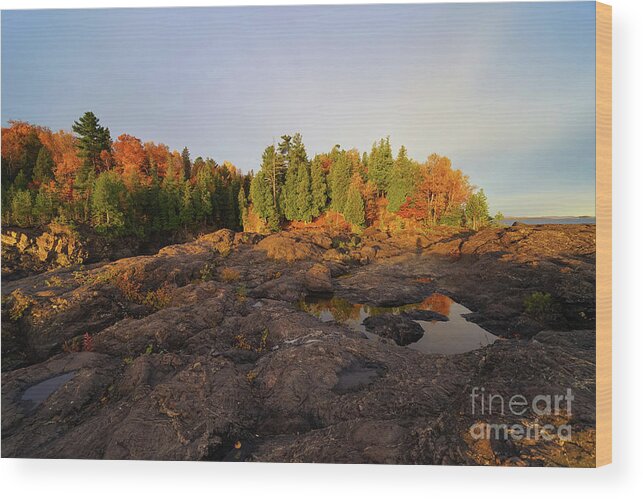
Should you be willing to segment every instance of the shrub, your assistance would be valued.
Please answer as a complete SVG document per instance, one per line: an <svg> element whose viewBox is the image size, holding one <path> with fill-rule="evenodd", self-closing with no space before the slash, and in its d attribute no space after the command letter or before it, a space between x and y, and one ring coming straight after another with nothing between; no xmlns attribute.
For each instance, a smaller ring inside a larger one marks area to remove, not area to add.
<svg viewBox="0 0 643 499"><path fill-rule="evenodd" d="M209 281L214 279L215 274L216 264L212 263L206 263L202 268L200 272L200 279L205 282L205 281Z"/></svg>
<svg viewBox="0 0 643 499"><path fill-rule="evenodd" d="M20 289L17 289L10 294L11 304L9 310L9 316L11 320L16 321L20 319L28 308L35 303L33 299L24 294Z"/></svg>
<svg viewBox="0 0 643 499"><path fill-rule="evenodd" d="M160 310L168 306L172 299L172 287L168 283L164 283L161 287L154 291L148 291L143 301L144 304L147 305L156 310Z"/></svg>
<svg viewBox="0 0 643 499"><path fill-rule="evenodd" d="M262 332L258 344L253 344L242 334L235 336L234 341L235 339L234 346L237 348L243 350L253 351L257 353L261 353L267 349L267 342L269 331L266 327Z"/></svg>
<svg viewBox="0 0 643 499"><path fill-rule="evenodd" d="M53 276L49 279L45 281L45 285L48 287L58 287L62 285L62 279L58 276Z"/></svg>
<svg viewBox="0 0 643 499"><path fill-rule="evenodd" d="M76 337L69 340L66 340L63 344L62 348L64 353L69 353L80 352L82 347L80 339L80 337Z"/></svg>
<svg viewBox="0 0 643 499"><path fill-rule="evenodd" d="M126 272L117 275L113 281L114 286L119 289L126 299L130 301L139 303L143 301L140 288L141 288L141 283L137 281L134 273Z"/></svg>
<svg viewBox="0 0 643 499"><path fill-rule="evenodd" d="M235 336L235 347L242 350L247 350L252 351L253 349L252 345L250 344L244 335L240 334L240 335Z"/></svg>
<svg viewBox="0 0 643 499"><path fill-rule="evenodd" d="M247 296L247 289L245 285L242 284L237 287L236 292L236 297L238 301L243 302L246 300Z"/></svg>
<svg viewBox="0 0 643 499"><path fill-rule="evenodd" d="M538 320L543 321L549 318L553 313L554 309L554 305L552 297L549 293L538 292L534 292L525 299L524 302L525 312L529 315Z"/></svg>
<svg viewBox="0 0 643 499"><path fill-rule="evenodd" d="M221 271L220 275L222 280L226 282L232 282L237 280L240 278L240 274L238 270L230 268L223 268Z"/></svg>
<svg viewBox="0 0 643 499"><path fill-rule="evenodd" d="M93 350L93 340L92 336L88 333L86 331L83 336L83 351L88 352L94 351Z"/></svg>
<svg viewBox="0 0 643 499"><path fill-rule="evenodd" d="M256 378L257 378L258 374L256 371L249 371L246 376L246 378L249 383L253 383Z"/></svg>

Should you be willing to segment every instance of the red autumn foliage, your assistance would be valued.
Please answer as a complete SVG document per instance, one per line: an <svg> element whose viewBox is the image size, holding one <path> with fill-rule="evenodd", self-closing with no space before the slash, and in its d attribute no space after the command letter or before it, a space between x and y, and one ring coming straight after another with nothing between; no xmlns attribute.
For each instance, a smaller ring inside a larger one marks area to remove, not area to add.
<svg viewBox="0 0 643 499"><path fill-rule="evenodd" d="M83 336L83 351L88 352L94 351L93 350L93 340L92 336L88 333L86 332Z"/></svg>

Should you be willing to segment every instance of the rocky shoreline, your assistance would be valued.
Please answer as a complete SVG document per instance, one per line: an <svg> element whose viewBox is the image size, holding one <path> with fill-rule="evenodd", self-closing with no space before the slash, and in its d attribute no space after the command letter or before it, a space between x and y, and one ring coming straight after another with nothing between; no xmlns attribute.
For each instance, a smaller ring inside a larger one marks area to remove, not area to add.
<svg viewBox="0 0 643 499"><path fill-rule="evenodd" d="M316 229L286 231L268 236L220 230L187 243L163 247L158 253L87 265L74 264L2 283L2 456L67 458L443 464L471 464L592 466L594 461L595 409L595 231L592 225L520 226L467 232L442 227L423 234L367 230L359 236ZM502 339L491 345L459 355L427 355L397 344L391 337L368 338L338 322L323 322L297 307L297 302L312 293L326 293L354 303L387 306L417 303L436 291L452 298L473 311L468 318ZM564 393L570 386L574 391L574 413L547 418L531 414L519 417L471 414L469 395L473 386L504 394ZM470 425L510 420L529 425L565 422L573 429L571 441L471 439ZM49 379L44 399L38 403L24 393ZM531 308L525 305L531 297L545 297Z"/></svg>

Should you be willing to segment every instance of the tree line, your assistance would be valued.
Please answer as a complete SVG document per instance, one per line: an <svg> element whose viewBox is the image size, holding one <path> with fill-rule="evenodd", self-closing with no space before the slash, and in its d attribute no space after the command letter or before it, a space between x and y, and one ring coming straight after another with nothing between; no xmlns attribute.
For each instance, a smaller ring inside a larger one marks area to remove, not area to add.
<svg viewBox="0 0 643 499"><path fill-rule="evenodd" d="M309 223L328 212L339 213L356 229L376 223L384 211L427 225L447 224L477 229L490 222L486 196L482 190L476 191L462 171L453 168L448 158L433 153L423 164L409 158L404 145L394 157L388 137L375 142L369 153L336 147L309 159L301 134L283 135L279 142L265 148L258 173L244 174L228 161L221 164L210 158L191 159L189 150L171 151L167 145L146 142L125 133L112 140L109 129L103 126L92 112L87 112L72 125L72 132L53 132L47 128L17 121L2 129L2 223L26 227L43 225L55 220L62 223L88 225L101 234L148 236L154 233L173 232L181 229L228 228L240 231L253 215L269 230L278 230L289 222Z"/></svg>
<svg viewBox="0 0 643 499"><path fill-rule="evenodd" d="M327 211L339 212L353 227L364 227L375 223L380 217L383 209L402 218L412 219L425 225L440 225L467 226L477 230L491 222L486 195L482 189L476 190L460 169L453 169L449 158L434 153L422 164L408 157L406 148L402 145L395 157L388 138L374 142L370 152L361 154L355 149L346 150L337 145L328 153L316 154L310 161L300 134L282 136L279 143L268 146L263 153L260 169L251 179L249 197L252 210L273 230L278 230L285 221L309 222Z"/></svg>
<svg viewBox="0 0 643 499"><path fill-rule="evenodd" d="M52 133L49 129L22 122L14 122L2 130L2 214L4 223L26 227L45 224L54 220L68 224L73 223L89 225L99 233L111 235L133 235L145 238L153 233L207 227L241 229L238 197L248 179L233 165L226 162L219 166L213 159L198 157L192 162L188 149L172 152L166 145L146 142L125 133L112 142L108 128L103 127L94 113L88 112L72 125L73 134L63 131Z"/></svg>

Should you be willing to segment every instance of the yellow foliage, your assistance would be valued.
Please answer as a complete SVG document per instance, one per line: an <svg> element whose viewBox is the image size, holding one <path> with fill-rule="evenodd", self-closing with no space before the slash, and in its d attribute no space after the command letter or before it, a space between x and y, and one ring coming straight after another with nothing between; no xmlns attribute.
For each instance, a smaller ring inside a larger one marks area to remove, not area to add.
<svg viewBox="0 0 643 499"><path fill-rule="evenodd" d="M225 282L232 282L238 280L240 277L240 273L238 270L230 268L223 268L220 273L221 279Z"/></svg>
<svg viewBox="0 0 643 499"><path fill-rule="evenodd" d="M11 320L16 321L20 319L28 308L36 302L33 299L24 294L20 289L17 289L10 294L11 301L11 305L9 311L9 316Z"/></svg>

